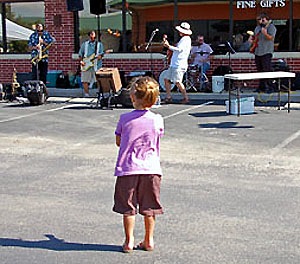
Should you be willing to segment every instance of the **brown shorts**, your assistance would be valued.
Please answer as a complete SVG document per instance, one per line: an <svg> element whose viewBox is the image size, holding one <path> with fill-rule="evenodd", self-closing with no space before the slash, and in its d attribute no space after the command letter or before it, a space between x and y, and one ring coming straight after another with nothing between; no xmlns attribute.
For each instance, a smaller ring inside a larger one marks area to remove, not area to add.
<svg viewBox="0 0 300 264"><path fill-rule="evenodd" d="M122 176L118 176L115 185L114 203L113 211L126 215L133 215L137 214L137 204L139 207L139 213L142 215L152 216L158 214L162 214L163 212L162 207L160 203L160 190L161 176L152 174L150 175L138 175Z"/></svg>

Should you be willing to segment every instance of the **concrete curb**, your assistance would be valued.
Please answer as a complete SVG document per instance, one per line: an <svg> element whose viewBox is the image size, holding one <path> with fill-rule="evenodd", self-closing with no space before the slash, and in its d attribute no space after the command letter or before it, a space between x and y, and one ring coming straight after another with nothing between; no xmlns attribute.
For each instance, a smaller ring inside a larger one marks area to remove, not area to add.
<svg viewBox="0 0 300 264"><path fill-rule="evenodd" d="M220 93L188 93L188 98L189 96L190 101L204 101L202 100L209 101L223 101L228 100L228 92L222 92ZM83 98L83 89L79 88L69 89L65 88L59 89L61 88L47 88L50 97L56 97L79 98ZM277 93L267 94L261 94L254 92L242 92L241 95L243 97L254 97L256 101L263 102L277 102L278 98ZM300 103L300 90L291 92L291 102L295 102ZM182 100L182 95L177 92L173 92L172 95L173 99L178 100ZM97 89L90 89L90 97L95 99L97 96ZM288 102L288 97L287 93L281 93L281 102ZM161 93L161 99L165 98L165 92Z"/></svg>

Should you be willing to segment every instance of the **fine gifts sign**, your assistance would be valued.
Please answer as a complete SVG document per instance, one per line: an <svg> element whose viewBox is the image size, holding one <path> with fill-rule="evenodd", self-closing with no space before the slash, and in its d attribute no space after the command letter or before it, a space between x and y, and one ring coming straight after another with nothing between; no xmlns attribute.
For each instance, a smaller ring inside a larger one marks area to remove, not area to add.
<svg viewBox="0 0 300 264"><path fill-rule="evenodd" d="M285 7L286 5L286 1L284 0L258 0L260 1L251 0L249 1L247 0L243 1L236 1L236 8L240 9L251 8L261 7L262 8L270 8L274 7L276 8Z"/></svg>

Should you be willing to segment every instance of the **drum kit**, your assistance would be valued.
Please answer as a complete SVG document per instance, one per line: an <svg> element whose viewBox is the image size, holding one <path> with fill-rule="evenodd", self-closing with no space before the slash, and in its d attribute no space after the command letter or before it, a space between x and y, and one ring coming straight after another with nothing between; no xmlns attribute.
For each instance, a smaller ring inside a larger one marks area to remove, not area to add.
<svg viewBox="0 0 300 264"><path fill-rule="evenodd" d="M183 83L185 87L188 92L207 91L209 86L209 81L206 75L203 71L203 68L201 64L200 65L196 64L189 64L186 72L184 75L183 79ZM167 69L165 69L160 73L159 78L159 83L162 91L166 90L164 81L167 71ZM172 82L171 87L172 90L176 89L174 82L173 84ZM206 52L200 51L196 53L200 53L201 55L206 54L208 53Z"/></svg>

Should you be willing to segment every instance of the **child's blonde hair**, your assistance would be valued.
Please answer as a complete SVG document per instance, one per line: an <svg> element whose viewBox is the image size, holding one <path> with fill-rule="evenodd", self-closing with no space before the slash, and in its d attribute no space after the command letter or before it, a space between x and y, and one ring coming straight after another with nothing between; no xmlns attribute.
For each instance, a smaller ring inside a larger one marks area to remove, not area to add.
<svg viewBox="0 0 300 264"><path fill-rule="evenodd" d="M138 77L134 79L130 85L130 93L135 96L136 99L140 100L143 107L150 107L155 104L156 101L160 93L159 90L159 85L157 81L152 78L148 76L144 76L146 77Z"/></svg>

